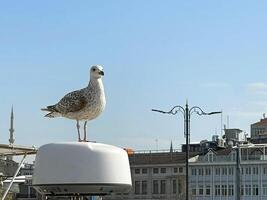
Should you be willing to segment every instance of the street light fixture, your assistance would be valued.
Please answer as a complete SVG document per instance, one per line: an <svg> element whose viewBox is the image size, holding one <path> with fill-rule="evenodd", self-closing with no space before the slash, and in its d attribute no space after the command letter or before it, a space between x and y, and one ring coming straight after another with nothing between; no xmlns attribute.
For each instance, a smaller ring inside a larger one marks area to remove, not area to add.
<svg viewBox="0 0 267 200"><path fill-rule="evenodd" d="M193 106L193 107L189 109L188 104L188 102L186 102L185 108L181 106L175 106L169 111L168 112L160 110L154 109L152 109L152 111L161 113L166 114L170 114L175 115L179 112L181 112L183 114L184 118L184 134L186 138L186 200L189 200L189 148L190 130L190 118L193 113L195 113L199 115L207 115L220 114L223 112L210 112L208 113L203 111L200 107L196 106Z"/></svg>

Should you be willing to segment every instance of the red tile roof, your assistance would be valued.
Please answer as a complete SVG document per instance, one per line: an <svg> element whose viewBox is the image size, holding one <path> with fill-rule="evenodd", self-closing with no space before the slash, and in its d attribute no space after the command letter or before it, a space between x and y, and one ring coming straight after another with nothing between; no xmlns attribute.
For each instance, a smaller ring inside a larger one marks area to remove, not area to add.
<svg viewBox="0 0 267 200"><path fill-rule="evenodd" d="M267 118L263 118L265 119L261 119L260 121L253 124L251 125L267 125Z"/></svg>

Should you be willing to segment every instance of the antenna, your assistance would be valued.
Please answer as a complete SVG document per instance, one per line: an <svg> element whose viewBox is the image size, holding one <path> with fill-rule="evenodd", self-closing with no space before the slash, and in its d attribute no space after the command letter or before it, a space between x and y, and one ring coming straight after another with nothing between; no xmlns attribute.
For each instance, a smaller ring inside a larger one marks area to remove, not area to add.
<svg viewBox="0 0 267 200"><path fill-rule="evenodd" d="M222 139L223 131L223 112L221 110L221 137Z"/></svg>

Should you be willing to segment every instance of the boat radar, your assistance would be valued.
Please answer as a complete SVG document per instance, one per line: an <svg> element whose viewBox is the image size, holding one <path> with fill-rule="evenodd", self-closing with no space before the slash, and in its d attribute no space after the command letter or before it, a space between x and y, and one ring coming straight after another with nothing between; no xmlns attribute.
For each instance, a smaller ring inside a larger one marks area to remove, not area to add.
<svg viewBox="0 0 267 200"><path fill-rule="evenodd" d="M33 185L36 190L44 195L59 196L91 195L103 195L113 193L128 193L132 185L130 169L128 156L126 151L117 147L105 144L89 142L65 142L63 143L53 143L44 145L39 148L36 156L34 173L33 178Z"/></svg>

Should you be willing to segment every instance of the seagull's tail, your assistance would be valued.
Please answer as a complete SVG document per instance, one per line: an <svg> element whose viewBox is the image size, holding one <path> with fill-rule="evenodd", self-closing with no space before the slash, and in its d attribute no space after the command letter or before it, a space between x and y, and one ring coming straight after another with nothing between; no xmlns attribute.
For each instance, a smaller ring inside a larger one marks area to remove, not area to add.
<svg viewBox="0 0 267 200"><path fill-rule="evenodd" d="M44 116L46 117L53 118L61 116L61 115L57 110L55 106L54 105L52 106L48 106L45 108L40 109L43 111L45 111L50 112Z"/></svg>
<svg viewBox="0 0 267 200"><path fill-rule="evenodd" d="M45 117L53 118L62 116L59 114L61 113L55 112L51 112L47 114L46 113Z"/></svg>

